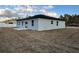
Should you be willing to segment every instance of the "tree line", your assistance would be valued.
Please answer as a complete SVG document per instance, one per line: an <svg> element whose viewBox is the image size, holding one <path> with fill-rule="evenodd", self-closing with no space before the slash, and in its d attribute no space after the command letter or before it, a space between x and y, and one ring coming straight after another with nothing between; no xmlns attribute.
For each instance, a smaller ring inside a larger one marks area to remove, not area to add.
<svg viewBox="0 0 79 59"><path fill-rule="evenodd" d="M76 15L74 15L64 14L64 16L60 15L60 18L66 22L66 26L79 26L79 15L74 14Z"/></svg>

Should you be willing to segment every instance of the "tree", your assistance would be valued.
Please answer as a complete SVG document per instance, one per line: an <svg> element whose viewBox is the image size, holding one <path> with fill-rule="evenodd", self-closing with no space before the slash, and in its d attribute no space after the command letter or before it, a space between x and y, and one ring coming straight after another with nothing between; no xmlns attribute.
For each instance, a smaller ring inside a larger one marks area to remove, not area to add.
<svg viewBox="0 0 79 59"><path fill-rule="evenodd" d="M76 25L74 26L79 26L79 15L75 15L77 14L73 15L65 14L64 16L60 15L60 18L66 21L66 25L68 26L69 25L74 25L72 26Z"/></svg>

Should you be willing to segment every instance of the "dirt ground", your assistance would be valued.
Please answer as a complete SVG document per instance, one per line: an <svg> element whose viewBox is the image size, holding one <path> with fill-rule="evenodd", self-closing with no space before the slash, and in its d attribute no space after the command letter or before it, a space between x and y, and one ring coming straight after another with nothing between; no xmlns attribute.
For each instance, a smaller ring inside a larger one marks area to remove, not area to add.
<svg viewBox="0 0 79 59"><path fill-rule="evenodd" d="M47 31L36 31L26 30L22 30L20 31L9 28L0 28L0 52L9 53L20 53L18 52L23 53L27 53L25 52L30 53L56 53L54 52L60 53L64 53L64 52L68 53L70 52L75 53L79 53L79 29L75 28L71 29L73 28L60 29Z"/></svg>

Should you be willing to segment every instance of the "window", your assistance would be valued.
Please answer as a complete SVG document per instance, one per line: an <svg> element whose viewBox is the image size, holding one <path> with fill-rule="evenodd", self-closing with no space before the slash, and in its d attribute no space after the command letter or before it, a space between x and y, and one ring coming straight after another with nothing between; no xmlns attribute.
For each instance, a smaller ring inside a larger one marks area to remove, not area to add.
<svg viewBox="0 0 79 59"><path fill-rule="evenodd" d="M26 21L25 24L28 24Z"/></svg>
<svg viewBox="0 0 79 59"><path fill-rule="evenodd" d="M57 22L57 27L58 25L58 20Z"/></svg>
<svg viewBox="0 0 79 59"><path fill-rule="evenodd" d="M23 25L23 20L22 22L22 27Z"/></svg>
<svg viewBox="0 0 79 59"><path fill-rule="evenodd" d="M52 19L51 24L53 24L53 20Z"/></svg>
<svg viewBox="0 0 79 59"><path fill-rule="evenodd" d="M9 22L9 24L13 24L13 22Z"/></svg>
<svg viewBox="0 0 79 59"><path fill-rule="evenodd" d="M32 26L34 26L34 20L32 20Z"/></svg>

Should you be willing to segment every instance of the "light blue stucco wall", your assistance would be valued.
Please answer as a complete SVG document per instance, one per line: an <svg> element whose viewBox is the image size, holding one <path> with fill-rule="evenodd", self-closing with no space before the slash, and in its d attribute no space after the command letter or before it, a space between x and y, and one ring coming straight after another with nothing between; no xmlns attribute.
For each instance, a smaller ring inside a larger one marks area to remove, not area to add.
<svg viewBox="0 0 79 59"><path fill-rule="evenodd" d="M30 20L28 20L28 29L34 30L38 30L38 20L36 19L32 19ZM34 26L32 26L32 20L35 20L34 21Z"/></svg>
<svg viewBox="0 0 79 59"><path fill-rule="evenodd" d="M19 25L17 22L17 27L19 28L29 29L34 30L38 30L38 20L36 19L32 19L30 20L26 20L18 21L16 21L21 23ZM34 26L32 26L32 20L34 20ZM27 24L24 23L27 22ZM22 24L23 21L23 26ZM26 27L27 25L27 28Z"/></svg>
<svg viewBox="0 0 79 59"><path fill-rule="evenodd" d="M54 29L65 28L65 21L61 21L57 20L53 20L53 24L51 24L51 20L47 19L40 19L39 17L38 24L38 29L39 31L44 30L49 30ZM57 25L57 21L58 21L58 27Z"/></svg>
<svg viewBox="0 0 79 59"><path fill-rule="evenodd" d="M20 21L17 21L17 27L20 28L25 28L25 20ZM26 19L26 21L27 21L27 20ZM22 23L23 22L23 25Z"/></svg>
<svg viewBox="0 0 79 59"><path fill-rule="evenodd" d="M24 20L18 22L20 22L19 26L17 23L17 27L20 28L24 28L24 30L26 25L28 27L26 29L36 30L40 31L45 30L57 29L61 28L65 28L65 21L62 21L57 20L53 20L53 24L51 24L51 20L47 19L42 19L38 18L36 19ZM34 26L32 26L32 20L34 20ZM58 21L58 27L57 24L56 26L57 22ZM28 24L25 24L26 21ZM23 21L23 26L22 24Z"/></svg>

